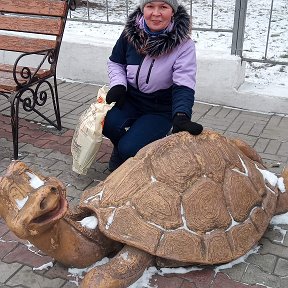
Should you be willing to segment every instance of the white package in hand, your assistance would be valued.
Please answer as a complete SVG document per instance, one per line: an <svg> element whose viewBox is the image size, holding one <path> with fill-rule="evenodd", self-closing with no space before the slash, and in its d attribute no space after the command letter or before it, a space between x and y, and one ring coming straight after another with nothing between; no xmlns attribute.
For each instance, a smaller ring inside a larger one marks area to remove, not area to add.
<svg viewBox="0 0 288 288"><path fill-rule="evenodd" d="M71 146L71 150L73 159L72 170L77 173L85 175L93 162L100 147L102 142L102 131L106 114L113 106L115 104L106 104L106 95L108 91L108 86L104 86L99 89L96 101L96 103L92 103L88 109L84 111L80 117L74 133Z"/></svg>

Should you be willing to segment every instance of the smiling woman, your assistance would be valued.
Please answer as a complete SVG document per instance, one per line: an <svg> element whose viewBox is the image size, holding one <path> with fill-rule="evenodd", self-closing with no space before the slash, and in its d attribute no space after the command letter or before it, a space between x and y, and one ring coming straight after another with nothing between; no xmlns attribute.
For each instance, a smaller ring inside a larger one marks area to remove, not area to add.
<svg viewBox="0 0 288 288"><path fill-rule="evenodd" d="M145 1L141 0L138 7L129 16L123 32L114 47L108 62L108 70L110 86L106 99L108 104L116 102L115 106L107 113L104 124L103 133L114 145L108 168L113 171L129 158L134 156L141 148L154 141L166 136L172 128L172 133L187 131L194 135L200 134L204 128L199 124L191 121L192 109L194 102L194 93L196 78L196 62L195 45L190 36L191 30L190 16L183 6L179 5L177 1Z"/></svg>

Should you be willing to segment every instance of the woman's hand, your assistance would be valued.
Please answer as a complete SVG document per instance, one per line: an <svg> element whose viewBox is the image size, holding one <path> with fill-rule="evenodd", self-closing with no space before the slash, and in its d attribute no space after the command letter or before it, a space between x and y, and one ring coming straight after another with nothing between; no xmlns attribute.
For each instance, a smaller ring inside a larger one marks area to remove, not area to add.
<svg viewBox="0 0 288 288"><path fill-rule="evenodd" d="M115 105L119 108L121 108L124 104L126 96L126 87L123 85L115 85L117 86L113 86L108 92L106 98L106 102L109 104L113 103L111 102L115 102L117 103Z"/></svg>
<svg viewBox="0 0 288 288"><path fill-rule="evenodd" d="M189 118L183 113L178 113L174 116L173 121L173 126L172 133L178 133L176 132L186 131L193 135L198 135L203 131L203 127L202 125L195 122L191 122Z"/></svg>

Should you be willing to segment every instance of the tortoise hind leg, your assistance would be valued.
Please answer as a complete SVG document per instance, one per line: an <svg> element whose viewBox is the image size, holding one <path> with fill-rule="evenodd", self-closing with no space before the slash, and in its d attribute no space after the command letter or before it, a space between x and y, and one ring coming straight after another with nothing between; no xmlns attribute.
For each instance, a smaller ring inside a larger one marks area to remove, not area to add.
<svg viewBox="0 0 288 288"><path fill-rule="evenodd" d="M113 258L106 264L96 267L87 273L84 278L81 284L81 288L122 288L127 287L141 277L143 273L146 268L151 266L154 262L154 256L136 248L129 246L124 246L122 250Z"/></svg>

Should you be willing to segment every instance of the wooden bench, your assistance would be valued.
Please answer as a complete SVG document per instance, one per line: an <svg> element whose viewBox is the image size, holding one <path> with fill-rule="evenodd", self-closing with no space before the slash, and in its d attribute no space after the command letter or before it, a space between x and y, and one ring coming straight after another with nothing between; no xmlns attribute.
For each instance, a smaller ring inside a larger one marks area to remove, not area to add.
<svg viewBox="0 0 288 288"><path fill-rule="evenodd" d="M75 10L75 0L0 0L0 49L5 55L9 55L10 63L0 63L0 96L4 96L10 102L11 112L11 121L13 140L13 158L18 160L18 138L19 116L19 106L21 105L24 111L29 112L35 112L44 119L61 131L61 120L59 106L56 76L56 69L59 52L65 25L69 9ZM55 119L51 120L45 116L40 108L46 104L48 97L53 105ZM48 81L50 77L52 81Z"/></svg>

